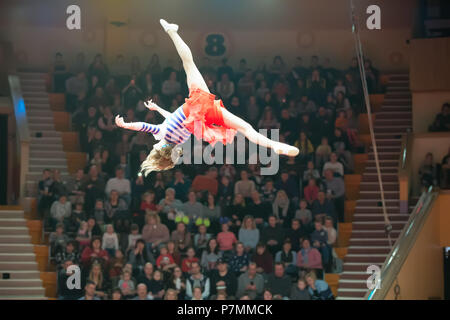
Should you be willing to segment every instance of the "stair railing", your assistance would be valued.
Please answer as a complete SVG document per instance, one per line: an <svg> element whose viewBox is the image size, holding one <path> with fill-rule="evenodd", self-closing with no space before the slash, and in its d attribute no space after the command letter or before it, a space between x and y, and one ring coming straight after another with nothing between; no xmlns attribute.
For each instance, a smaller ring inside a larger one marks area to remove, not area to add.
<svg viewBox="0 0 450 320"><path fill-rule="evenodd" d="M8 79L12 101L13 102L16 124L17 140L17 148L18 152L17 156L17 160L20 164L20 201L22 201L26 195L26 177L29 171L30 136L27 117L26 109L20 84L20 78L16 75L9 75Z"/></svg>
<svg viewBox="0 0 450 320"><path fill-rule="evenodd" d="M418 201L408 221L402 231L397 241L391 250L384 263L379 274L372 278L374 281L374 288L368 290L365 296L365 299L370 300L383 300L395 283L398 275L414 244L417 237L425 223L425 222L438 195L438 191L431 186L427 191L423 192ZM394 293L398 291L399 289L394 288Z"/></svg>

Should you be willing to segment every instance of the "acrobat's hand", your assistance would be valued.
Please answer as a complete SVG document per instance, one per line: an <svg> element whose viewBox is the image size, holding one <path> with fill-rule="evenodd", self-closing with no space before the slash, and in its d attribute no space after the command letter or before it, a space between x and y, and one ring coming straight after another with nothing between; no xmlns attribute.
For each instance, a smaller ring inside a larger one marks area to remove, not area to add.
<svg viewBox="0 0 450 320"><path fill-rule="evenodd" d="M125 128L127 127L125 122L124 121L123 117L122 117L118 115L117 115L115 119L115 122L118 127Z"/></svg>
<svg viewBox="0 0 450 320"><path fill-rule="evenodd" d="M158 106L151 100L153 99L148 100L150 101L144 102L144 104L149 110L156 111L158 110Z"/></svg>

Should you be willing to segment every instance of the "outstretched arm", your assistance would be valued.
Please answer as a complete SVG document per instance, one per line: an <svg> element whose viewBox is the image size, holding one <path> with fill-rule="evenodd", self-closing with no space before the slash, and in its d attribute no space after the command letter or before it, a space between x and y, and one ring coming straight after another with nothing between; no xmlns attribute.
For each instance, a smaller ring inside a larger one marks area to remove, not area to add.
<svg viewBox="0 0 450 320"><path fill-rule="evenodd" d="M171 113L162 108L157 105L151 100L148 101L143 104L150 110L159 112L164 118L168 118L171 114Z"/></svg>
<svg viewBox="0 0 450 320"><path fill-rule="evenodd" d="M143 122L133 122L127 123L122 119L124 118L117 115L115 119L115 122L117 126L123 128L135 131L139 131L151 133L155 135L159 133L160 129L161 128L157 125L150 124Z"/></svg>

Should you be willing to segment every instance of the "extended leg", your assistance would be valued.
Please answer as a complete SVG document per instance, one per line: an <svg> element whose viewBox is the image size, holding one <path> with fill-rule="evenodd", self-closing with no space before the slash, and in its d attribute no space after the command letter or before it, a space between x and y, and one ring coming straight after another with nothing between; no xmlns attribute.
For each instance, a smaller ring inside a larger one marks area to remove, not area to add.
<svg viewBox="0 0 450 320"><path fill-rule="evenodd" d="M195 64L193 58L191 50L188 46L182 39L177 32L178 26L174 24L170 24L161 18L160 22L164 29L168 34L172 40L179 55L183 63L183 67L185 71L187 78L187 83L188 87L195 86L207 92L209 92L208 86L206 84L201 74Z"/></svg>
<svg viewBox="0 0 450 320"><path fill-rule="evenodd" d="M262 146L268 148L272 148L276 153L291 156L296 156L299 152L298 148L291 146L290 145L272 140L257 132L250 124L223 108L221 109L225 125L231 128L235 129L243 134L249 140L254 143Z"/></svg>

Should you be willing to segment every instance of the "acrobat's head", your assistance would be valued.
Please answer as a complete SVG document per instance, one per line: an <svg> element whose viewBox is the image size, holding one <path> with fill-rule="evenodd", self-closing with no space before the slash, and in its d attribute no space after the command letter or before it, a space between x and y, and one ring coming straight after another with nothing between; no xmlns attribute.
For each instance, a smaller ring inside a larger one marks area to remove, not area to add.
<svg viewBox="0 0 450 320"><path fill-rule="evenodd" d="M143 162L141 166L141 172L146 176L153 171L160 171L172 169L178 161L182 154L182 150L178 145L168 143L163 140L160 143L156 144L148 156Z"/></svg>

